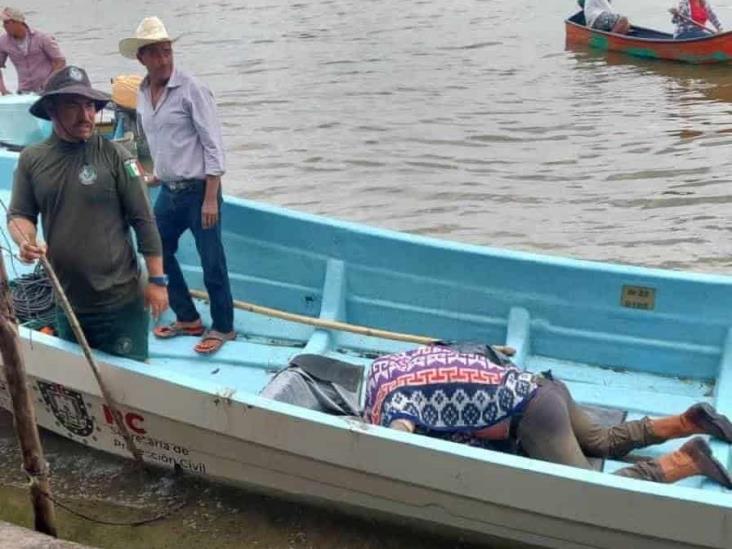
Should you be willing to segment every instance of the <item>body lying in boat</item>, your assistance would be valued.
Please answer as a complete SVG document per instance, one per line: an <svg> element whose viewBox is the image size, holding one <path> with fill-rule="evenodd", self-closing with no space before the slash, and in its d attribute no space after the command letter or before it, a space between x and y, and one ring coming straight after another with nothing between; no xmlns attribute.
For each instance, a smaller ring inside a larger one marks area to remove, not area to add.
<svg viewBox="0 0 732 549"><path fill-rule="evenodd" d="M632 450L678 438L704 434L732 443L732 423L707 403L697 403L679 415L656 419L644 418L609 426L598 424L575 403L565 384L553 378L550 372L536 375L521 369L505 358L501 364L490 361L487 355L434 345L378 358L371 366L366 387L365 417L370 423L425 435L491 448L495 441L500 441L532 458L588 469L592 468L587 458L623 458ZM705 440L698 436L688 441L677 450L652 460L638 462L616 471L622 476L657 482L670 483L701 474L732 490L732 479L722 464L713 457Z"/></svg>

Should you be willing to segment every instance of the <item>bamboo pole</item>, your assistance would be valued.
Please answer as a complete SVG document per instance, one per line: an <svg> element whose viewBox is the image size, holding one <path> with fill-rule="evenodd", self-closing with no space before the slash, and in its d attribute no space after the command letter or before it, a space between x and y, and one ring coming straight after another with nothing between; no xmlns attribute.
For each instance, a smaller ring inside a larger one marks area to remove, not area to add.
<svg viewBox="0 0 732 549"><path fill-rule="evenodd" d="M51 282L59 304L66 315L70 325L99 386L105 403L111 412L113 420L124 440L127 448L140 469L144 468L142 453L137 447L131 435L124 422L122 415L119 411L115 401L103 380L98 365L79 322L55 272L47 257L43 254L39 259ZM28 245L32 243L17 223L14 218L10 217L8 222L13 224L16 231ZM9 213L4 201L0 198L0 202L6 213Z"/></svg>
<svg viewBox="0 0 732 549"><path fill-rule="evenodd" d="M303 324L329 329L349 332L372 337L426 345L437 343L440 339L431 337L394 332L336 321L317 318L284 311L234 299L234 307L241 310ZM491 345L494 349L508 356L512 356L516 353L512 347L496 345ZM208 294L201 290L194 289L189 291L192 297L208 300Z"/></svg>
<svg viewBox="0 0 732 549"><path fill-rule="evenodd" d="M28 383L19 343L15 314L12 305L7 273L5 268L4 259L0 252L0 346L7 384L11 397L15 428L22 455L23 468L30 479L30 496L34 513L34 526L36 531L56 537L57 533L54 506L50 496L51 492L48 474L48 466L45 460L36 421L35 409L28 388Z"/></svg>

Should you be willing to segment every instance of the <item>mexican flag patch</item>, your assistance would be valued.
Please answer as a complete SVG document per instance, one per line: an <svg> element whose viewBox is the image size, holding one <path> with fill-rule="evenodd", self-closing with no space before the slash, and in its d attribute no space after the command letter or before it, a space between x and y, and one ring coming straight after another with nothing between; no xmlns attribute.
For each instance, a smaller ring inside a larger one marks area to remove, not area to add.
<svg viewBox="0 0 732 549"><path fill-rule="evenodd" d="M124 162L125 169L128 175L128 176L138 178L142 176L143 171L138 161L134 159L131 159Z"/></svg>

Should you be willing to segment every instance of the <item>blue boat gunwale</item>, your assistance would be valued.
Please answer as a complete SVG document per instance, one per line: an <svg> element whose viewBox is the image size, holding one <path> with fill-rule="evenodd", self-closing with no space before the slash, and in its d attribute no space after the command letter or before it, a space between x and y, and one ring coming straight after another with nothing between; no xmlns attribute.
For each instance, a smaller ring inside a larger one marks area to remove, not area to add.
<svg viewBox="0 0 732 549"><path fill-rule="evenodd" d="M603 35L631 41L639 41L660 44L684 44L716 40L726 36L732 34L732 30L722 32L701 37L678 39L673 38L673 34L649 28L632 25L630 30L659 36L657 37L649 37L633 34L629 34L625 35L588 27L584 22L584 15L581 10L565 20L565 24L570 24L576 27L581 28L592 34Z"/></svg>
<svg viewBox="0 0 732 549"><path fill-rule="evenodd" d="M374 237L442 250L467 253L485 257L495 257L532 263L538 263L584 271L602 271L615 274L706 283L732 285L732 276L720 274L680 271L636 265L568 257L537 252L514 250L460 242L384 228L303 212L225 194L225 204L241 206L246 209L279 216L311 224L324 224L333 228L349 232L355 232Z"/></svg>

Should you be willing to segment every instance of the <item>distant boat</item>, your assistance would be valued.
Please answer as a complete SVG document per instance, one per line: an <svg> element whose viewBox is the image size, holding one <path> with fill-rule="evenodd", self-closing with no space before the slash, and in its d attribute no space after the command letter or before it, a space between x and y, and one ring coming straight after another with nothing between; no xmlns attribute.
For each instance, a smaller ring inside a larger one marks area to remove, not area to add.
<svg viewBox="0 0 732 549"><path fill-rule="evenodd" d="M150 341L151 357L147 364L98 353L101 371L146 462L267 493L328 504L337 509L360 509L403 523L411 521L483 539L501 538L550 548L729 549L732 545L732 492L698 476L670 486L609 475L625 463L607 459L602 472L563 466L369 425L357 417L335 416L262 396L274 375L300 353L316 354L364 367L364 376L374 356L414 348L413 344L297 323L236 310L235 326L239 337L209 358L193 353L194 337ZM535 372L550 370L569 385L579 403L628 411L630 419L679 413L698 400L713 403L721 413L732 415L732 277L687 273L600 263L468 245L388 231L292 211L227 196L221 213L234 298L307 316L447 339L504 343L516 349L515 362ZM39 425L89 447L129 457L79 346L23 326L19 328ZM178 258L192 289L204 286L194 243L187 235L181 242ZM19 153L0 150L0 196L7 201ZM713 455L728 467L732 462L731 446L711 439ZM682 444L678 440L641 451L654 458ZM0 368L0 407L10 408L9 394Z"/></svg>
<svg viewBox="0 0 732 549"><path fill-rule="evenodd" d="M672 34L636 26L632 26L629 34L623 35L586 27L583 10L565 20L566 40L568 44L585 46L600 49L620 52L639 57L669 60L695 64L729 63L732 59L732 31L714 34L702 38L684 39L674 39Z"/></svg>

